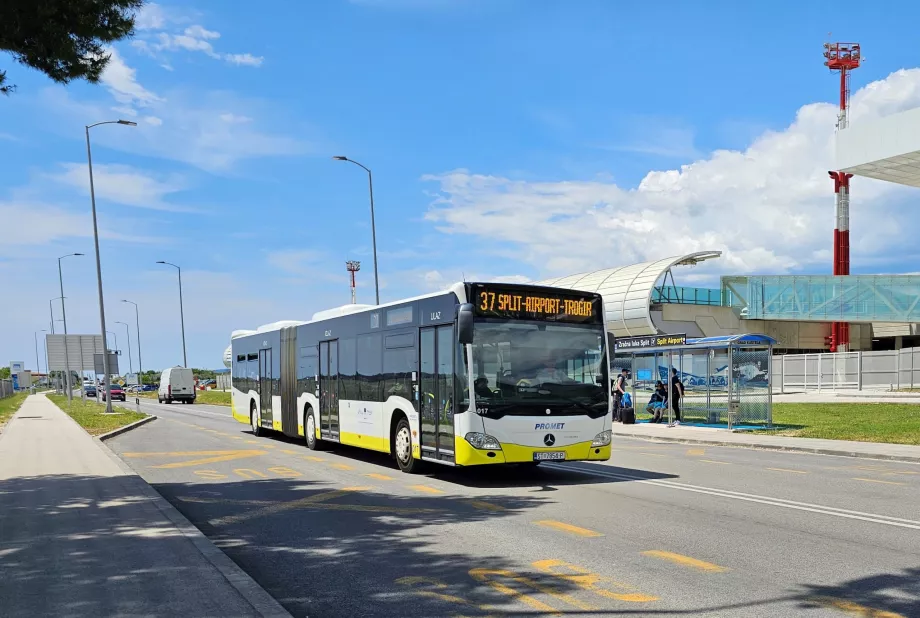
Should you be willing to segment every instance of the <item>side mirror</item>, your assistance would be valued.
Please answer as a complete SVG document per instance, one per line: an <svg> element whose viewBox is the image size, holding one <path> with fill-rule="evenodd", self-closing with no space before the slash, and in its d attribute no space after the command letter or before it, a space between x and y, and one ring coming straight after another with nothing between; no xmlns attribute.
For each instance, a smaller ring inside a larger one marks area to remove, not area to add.
<svg viewBox="0 0 920 618"><path fill-rule="evenodd" d="M471 344L473 340L473 326L474 320L473 309L473 305L469 303L464 303L459 306L458 315L458 340L460 344Z"/></svg>

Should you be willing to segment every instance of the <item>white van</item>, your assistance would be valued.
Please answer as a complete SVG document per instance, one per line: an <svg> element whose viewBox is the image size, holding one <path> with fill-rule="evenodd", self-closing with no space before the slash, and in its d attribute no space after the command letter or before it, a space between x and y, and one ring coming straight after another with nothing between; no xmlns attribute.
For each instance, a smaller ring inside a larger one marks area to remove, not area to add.
<svg viewBox="0 0 920 618"><path fill-rule="evenodd" d="M186 403L194 403L196 398L196 394L193 374L192 370L187 368L177 366L166 369L162 372L158 392L158 401L161 403L171 403L174 401L182 401Z"/></svg>

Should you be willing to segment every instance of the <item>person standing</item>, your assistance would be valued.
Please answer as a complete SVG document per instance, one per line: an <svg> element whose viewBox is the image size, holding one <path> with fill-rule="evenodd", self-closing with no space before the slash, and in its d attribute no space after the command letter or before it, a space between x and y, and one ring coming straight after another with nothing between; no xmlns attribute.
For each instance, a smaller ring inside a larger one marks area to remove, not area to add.
<svg viewBox="0 0 920 618"><path fill-rule="evenodd" d="M628 371L626 368L622 368L620 373L617 377L615 384L614 395L614 421L622 421L621 410L623 398L626 392Z"/></svg>
<svg viewBox="0 0 920 618"><path fill-rule="evenodd" d="M674 415L674 420L673 425L679 425L681 421L680 412L680 402L684 394L684 386L679 376L676 368L671 369L672 374L670 382L670 392L669 397Z"/></svg>

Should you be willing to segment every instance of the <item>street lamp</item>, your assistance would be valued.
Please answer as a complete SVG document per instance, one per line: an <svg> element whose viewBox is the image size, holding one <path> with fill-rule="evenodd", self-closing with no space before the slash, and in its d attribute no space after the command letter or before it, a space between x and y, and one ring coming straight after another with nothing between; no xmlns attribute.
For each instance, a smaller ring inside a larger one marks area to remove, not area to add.
<svg viewBox="0 0 920 618"><path fill-rule="evenodd" d="M61 322L62 320L54 318L53 313L53 301L62 299L60 297L56 297L49 300L49 309L51 317L50 327L51 331L51 334L55 334L54 327L55 322Z"/></svg>
<svg viewBox="0 0 920 618"><path fill-rule="evenodd" d="M356 161L343 156L333 156L333 160L350 162L364 169L368 175L370 199L370 206L372 230L373 257L374 263L374 270L375 290L376 304L380 305L379 290L379 286L377 260L374 204L372 178L371 170L362 164Z"/></svg>
<svg viewBox="0 0 920 618"><path fill-rule="evenodd" d="M111 334L113 338L114 344L115 347L113 349L116 353L117 354L119 350L117 342L117 337L115 333L111 331L106 331L107 334Z"/></svg>
<svg viewBox="0 0 920 618"><path fill-rule="evenodd" d="M129 300L122 300L121 302L134 305L136 316L136 341L138 348L139 367L138 378L138 384L142 386L142 376L143 372L142 367L141 346L139 332L139 316L137 303Z"/></svg>
<svg viewBox="0 0 920 618"><path fill-rule="evenodd" d="M156 263L175 267L178 272L179 291L180 309L180 315L182 339L183 355L183 367L187 367L186 345L184 327L184 313L182 291L181 268L177 265L164 261L157 261Z"/></svg>
<svg viewBox="0 0 920 618"><path fill-rule="evenodd" d="M129 325L127 323L119 321L114 322L120 324L125 325L128 342L129 369L129 372L133 374L132 354L131 350L130 337Z"/></svg>
<svg viewBox="0 0 920 618"><path fill-rule="evenodd" d="M65 335L64 344L65 352L66 384L68 397L68 401L72 401L72 392L71 375L69 367L69 356L67 338L68 332L66 318L65 298L64 296L62 274L61 260L73 256L82 256L85 254L79 253L72 253L58 258L60 292L61 292L62 313Z"/></svg>
<svg viewBox="0 0 920 618"><path fill-rule="evenodd" d="M34 332L35 351L36 357L36 372L41 374L39 356L37 340L37 332L48 332L44 328ZM46 362L46 372L47 370L47 360Z"/></svg>
<svg viewBox="0 0 920 618"><path fill-rule="evenodd" d="M96 263L100 318L103 353L103 363L104 377L103 381L104 393L110 395L110 386L109 365L104 307L104 301L102 281L97 219L94 191L90 138L90 128L106 124L117 124L129 126L137 126L135 122L120 119L116 121L105 121L85 126L91 198ZM111 396L106 396L106 413L112 413Z"/></svg>

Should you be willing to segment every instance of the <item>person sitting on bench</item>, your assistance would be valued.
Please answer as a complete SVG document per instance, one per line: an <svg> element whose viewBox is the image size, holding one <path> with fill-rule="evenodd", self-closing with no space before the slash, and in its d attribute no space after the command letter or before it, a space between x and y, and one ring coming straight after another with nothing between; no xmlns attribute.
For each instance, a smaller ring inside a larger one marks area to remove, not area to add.
<svg viewBox="0 0 920 618"><path fill-rule="evenodd" d="M667 409L667 391L663 383L659 380L656 384L656 387L645 410L654 417L649 421L652 423L657 423L661 422L661 417L662 411Z"/></svg>

